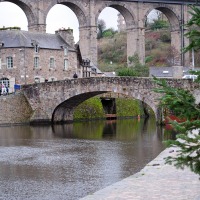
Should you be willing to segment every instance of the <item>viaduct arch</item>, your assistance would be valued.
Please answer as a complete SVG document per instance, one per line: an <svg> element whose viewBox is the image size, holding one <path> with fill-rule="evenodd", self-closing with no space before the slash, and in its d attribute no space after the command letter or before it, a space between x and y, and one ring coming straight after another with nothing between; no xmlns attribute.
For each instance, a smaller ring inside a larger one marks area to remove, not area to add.
<svg viewBox="0 0 200 200"><path fill-rule="evenodd" d="M127 27L127 56L131 56L135 53L139 54L140 61L144 63L145 55L145 19L151 10L156 9L164 13L169 20L171 25L172 45L176 47L179 53L182 47L187 46L189 42L187 38L184 38L184 30L181 24L185 24L189 18L187 2L185 3L175 0L176 3L170 3L170 1L165 1L155 2L150 0L144 1L122 1L110 0L106 1L92 0L85 0L81 1L77 0L52 0L48 1L44 0L38 0L34 1L30 0L20 0L16 1L12 0L0 0L0 2L10 2L19 6L24 12L28 20L28 27L29 31L42 32L46 32L46 19L49 11L55 4L61 4L69 7L74 12L78 19L79 23L79 31L80 39L79 43L83 58L89 58L93 64L97 65L97 20L100 12L107 7L111 7L116 9L124 16ZM181 54L180 65L184 65L189 66L190 62L189 52L185 55Z"/></svg>
<svg viewBox="0 0 200 200"><path fill-rule="evenodd" d="M153 110L155 114L157 121L162 121L162 114L159 107L159 100L160 94L153 92L153 88L157 87L154 82L152 78L145 78L123 77L96 77L94 78L89 78L71 79L67 80L27 85L22 85L22 91L29 103L33 111L30 121L31 123L38 122L67 122L73 120L73 114L75 107L84 101L94 96L105 93L110 92L119 93L139 100L144 102L150 106ZM191 81L179 79L168 79L168 83L173 87L184 88L190 91L198 97L200 92L194 83Z"/></svg>

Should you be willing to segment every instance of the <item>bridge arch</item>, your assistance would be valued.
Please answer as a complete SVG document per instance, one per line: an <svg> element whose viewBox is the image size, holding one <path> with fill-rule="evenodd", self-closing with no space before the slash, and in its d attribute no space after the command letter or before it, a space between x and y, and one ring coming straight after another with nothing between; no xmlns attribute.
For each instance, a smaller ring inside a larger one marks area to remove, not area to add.
<svg viewBox="0 0 200 200"><path fill-rule="evenodd" d="M110 7L115 9L120 12L123 17L124 17L126 24L127 28L132 27L133 27L134 24L135 26L135 19L136 19L134 15L134 13L132 13L130 9L127 5L127 4L119 2L120 3L114 2L110 2L108 3L109 2L101 4L97 8L97 12L95 16L95 21L97 24L98 18L100 14L105 8Z"/></svg>
<svg viewBox="0 0 200 200"><path fill-rule="evenodd" d="M170 26L169 30L171 35L171 46L169 51L173 54L174 57L172 58L171 65L179 65L177 66L183 65L184 60L183 55L182 53L181 55L181 50L183 47L183 32L181 28L181 17L177 14L175 9L170 7L169 5L153 5L147 10L145 16L144 15L144 20L145 20L150 12L154 9L159 11L165 15L169 22Z"/></svg>
<svg viewBox="0 0 200 200"><path fill-rule="evenodd" d="M145 20L150 12L154 9L155 9L163 13L167 18L169 20L171 31L178 31L176 30L180 31L180 16L179 16L176 14L174 9L169 6L165 5L159 6L154 5L152 6L147 10L143 20L143 24Z"/></svg>
<svg viewBox="0 0 200 200"><path fill-rule="evenodd" d="M138 22L136 22L137 17L136 19L135 13L131 10L131 6L126 2L127 3L121 2L115 2L109 1L111 2L102 2L96 6L95 21L97 27L97 22L100 14L104 9L109 7L117 10L124 18L126 24L127 36L127 62L129 56L133 56L135 52L136 53L141 54L138 49L138 31L137 33ZM97 33L96 31L95 41L96 39L96 45L97 43ZM141 59L142 61L142 58Z"/></svg>
<svg viewBox="0 0 200 200"><path fill-rule="evenodd" d="M45 19L46 19L49 12L53 6L58 5L56 4L60 4L66 6L72 10L75 14L78 20L79 24L80 28L81 27L87 26L89 22L88 23L88 18L86 17L87 15L85 9L86 5L87 6L86 4L84 8L84 3L79 1L67 0L60 0L58 1L51 1L50 5L48 7L45 11Z"/></svg>
<svg viewBox="0 0 200 200"><path fill-rule="evenodd" d="M33 110L33 114L30 121L40 121L40 119L48 121L52 121L56 122L63 121L73 121L73 116L74 108L79 104L87 99L100 94L110 92L119 93L144 102L152 108L155 114L157 119L158 107L158 102L156 99L157 95L152 90L154 84L152 83L151 79L145 78L118 77L113 78L107 77L100 77L96 78L87 78L67 80L51 82L34 84L35 85L24 85L23 88L24 93L31 106Z"/></svg>
<svg viewBox="0 0 200 200"><path fill-rule="evenodd" d="M61 123L66 122L73 121L73 116L75 108L80 104L88 99L101 94L109 93L109 91L94 91L96 92L92 92L82 93L77 95L73 97L71 97L58 105L55 109L52 115L51 121L53 122L51 123ZM149 107L153 106L152 109L156 115L156 108L153 104ZM127 97L135 99L137 98L130 95L125 95ZM149 102L145 102L140 99L137 99L148 105L151 103ZM120 93L121 94L123 95L124 94Z"/></svg>
<svg viewBox="0 0 200 200"><path fill-rule="evenodd" d="M119 93L139 100L144 102L151 107L155 114L157 121L162 121L162 114L159 107L159 99L162 94L156 93L152 90L158 86L154 83L152 78L121 77L94 77L92 78L87 78L71 79L60 81L41 83L29 85L23 85L21 92L24 94L32 109L32 115L30 118L30 122L40 122L63 121L72 121L74 108L79 104L85 100L97 95L108 92ZM179 79L168 79L167 82L170 87L181 88L189 90L194 94L199 95L199 91L196 83L187 80ZM64 112L65 110L68 114Z"/></svg>
<svg viewBox="0 0 200 200"><path fill-rule="evenodd" d="M2 2L8 2L13 3L22 9L22 10L25 14L27 18L28 24L28 28L37 23L37 18L34 13L34 9L31 3L30 3L25 0L21 0L17 1L13 0L0 0L0 4Z"/></svg>

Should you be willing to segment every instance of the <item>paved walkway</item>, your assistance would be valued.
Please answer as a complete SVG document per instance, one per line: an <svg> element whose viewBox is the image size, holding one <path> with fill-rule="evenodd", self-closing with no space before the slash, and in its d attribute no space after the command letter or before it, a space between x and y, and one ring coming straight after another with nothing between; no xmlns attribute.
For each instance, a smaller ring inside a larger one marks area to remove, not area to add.
<svg viewBox="0 0 200 200"><path fill-rule="evenodd" d="M193 173L189 169L179 170L173 166L165 164L163 158L176 153L174 152L170 153L173 149L171 148L164 151L156 158L152 161L143 169L138 173L123 180L105 188L101 190L83 198L80 200L200 200L200 181L199 176Z"/></svg>

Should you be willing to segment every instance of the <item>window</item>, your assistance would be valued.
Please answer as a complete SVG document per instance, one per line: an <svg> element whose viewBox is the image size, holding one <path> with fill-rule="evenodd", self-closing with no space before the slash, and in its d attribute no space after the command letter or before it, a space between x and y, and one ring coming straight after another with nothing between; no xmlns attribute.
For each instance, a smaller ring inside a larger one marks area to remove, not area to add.
<svg viewBox="0 0 200 200"><path fill-rule="evenodd" d="M68 48L66 47L64 47L64 56L67 56L68 54Z"/></svg>
<svg viewBox="0 0 200 200"><path fill-rule="evenodd" d="M34 57L34 68L39 68L39 57Z"/></svg>
<svg viewBox="0 0 200 200"><path fill-rule="evenodd" d="M64 70L67 70L68 68L68 59L64 59Z"/></svg>
<svg viewBox="0 0 200 200"><path fill-rule="evenodd" d="M54 58L50 58L50 68L54 68L55 66L55 62Z"/></svg>
<svg viewBox="0 0 200 200"><path fill-rule="evenodd" d="M40 78L39 77L35 77L35 83L40 83Z"/></svg>
<svg viewBox="0 0 200 200"><path fill-rule="evenodd" d="M8 69L13 68L13 58L10 56L6 58L7 62L7 67Z"/></svg>
<svg viewBox="0 0 200 200"><path fill-rule="evenodd" d="M35 53L39 53L39 46L37 45L35 45L34 49L35 47Z"/></svg>

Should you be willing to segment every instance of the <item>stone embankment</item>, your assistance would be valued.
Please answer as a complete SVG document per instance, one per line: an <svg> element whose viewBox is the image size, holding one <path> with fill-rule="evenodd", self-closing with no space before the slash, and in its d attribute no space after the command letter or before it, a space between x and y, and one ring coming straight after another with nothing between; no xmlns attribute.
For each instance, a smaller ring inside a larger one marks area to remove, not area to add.
<svg viewBox="0 0 200 200"><path fill-rule="evenodd" d="M188 169L180 170L182 169L177 169L173 166L165 164L164 158L168 156L176 153L172 148L170 149L166 149L138 173L123 180L105 188L101 190L83 198L80 200L200 200L200 181L199 176L193 173Z"/></svg>
<svg viewBox="0 0 200 200"><path fill-rule="evenodd" d="M27 100L23 94L17 93L18 94L13 94L2 96L1 94L0 99L0 126L5 125L18 124L22 124L29 123L30 119L30 115L31 116L33 111L32 110Z"/></svg>

